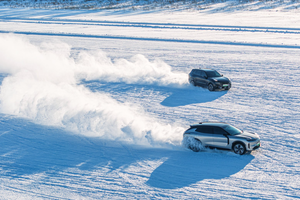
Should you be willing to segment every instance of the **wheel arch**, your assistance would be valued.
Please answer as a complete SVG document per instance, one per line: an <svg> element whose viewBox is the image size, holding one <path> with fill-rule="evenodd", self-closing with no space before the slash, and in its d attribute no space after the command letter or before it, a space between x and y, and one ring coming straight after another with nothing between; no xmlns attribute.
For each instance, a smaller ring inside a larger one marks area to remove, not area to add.
<svg viewBox="0 0 300 200"><path fill-rule="evenodd" d="M232 150L235 145L236 144L240 143L241 144L245 147L245 150L247 150L247 147L245 143L241 141L234 141L231 146L231 148Z"/></svg>
<svg viewBox="0 0 300 200"><path fill-rule="evenodd" d="M193 142L192 143L192 144L188 142L187 144L186 142L186 146L189 150L190 149L195 152L197 152L201 151L202 148L199 146L202 146L202 142L197 138L193 136L187 136L188 141L189 140L191 139L195 141Z"/></svg>
<svg viewBox="0 0 300 200"><path fill-rule="evenodd" d="M206 87L207 87L209 91L215 91L213 90L215 90L215 86L212 82L208 82ZM212 88L211 90L209 88L209 87L211 84Z"/></svg>

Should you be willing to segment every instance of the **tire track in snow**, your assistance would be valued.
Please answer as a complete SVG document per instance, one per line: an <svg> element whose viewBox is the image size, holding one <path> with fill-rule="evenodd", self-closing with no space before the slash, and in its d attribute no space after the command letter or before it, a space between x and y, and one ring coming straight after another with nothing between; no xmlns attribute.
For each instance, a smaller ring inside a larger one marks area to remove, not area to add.
<svg viewBox="0 0 300 200"><path fill-rule="evenodd" d="M196 30L200 30L198 31L205 30L225 31L242 32L261 32L274 33L295 34L300 34L300 28L275 27L268 27L246 26L241 26L219 25L215 25L193 24L187 24L165 23L157 23L135 22L108 21L83 20L61 19L47 19L43 18L39 19L25 18L0 18L1 21L6 22L19 22L23 23L50 24L62 24L83 25L106 26L110 26L131 27L142 28L165 29L173 29Z"/></svg>
<svg viewBox="0 0 300 200"><path fill-rule="evenodd" d="M10 33L26 35L33 35L54 36L75 37L97 38L108 39L130 40L150 41L163 42L189 43L207 44L222 45L228 45L243 46L262 47L279 48L300 49L300 46L296 45L280 45L276 44L256 43L239 42L221 41L200 40L186 39L181 39L165 38L161 38L139 37L130 37L126 36L110 35L99 35L87 34L65 33L36 32L22 31L4 31L0 30L0 33L6 33L6 34Z"/></svg>
<svg viewBox="0 0 300 200"><path fill-rule="evenodd" d="M66 200L70 198L65 198L60 196L60 197L55 196L42 193L43 192L35 192L28 189L27 191L27 189L23 189L16 186L8 186L2 185L2 187L7 189L7 190L21 193L23 196L26 195L33 195L31 196L36 198L38 197L48 199L64 199Z"/></svg>

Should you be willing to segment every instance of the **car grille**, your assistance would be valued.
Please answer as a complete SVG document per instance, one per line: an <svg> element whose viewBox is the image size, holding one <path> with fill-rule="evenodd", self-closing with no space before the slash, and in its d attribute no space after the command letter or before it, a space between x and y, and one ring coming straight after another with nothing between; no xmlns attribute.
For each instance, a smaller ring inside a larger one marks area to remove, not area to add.
<svg viewBox="0 0 300 200"><path fill-rule="evenodd" d="M222 89L230 88L232 86L228 83L223 83L225 84L219 83L215 85L217 85L217 88Z"/></svg>

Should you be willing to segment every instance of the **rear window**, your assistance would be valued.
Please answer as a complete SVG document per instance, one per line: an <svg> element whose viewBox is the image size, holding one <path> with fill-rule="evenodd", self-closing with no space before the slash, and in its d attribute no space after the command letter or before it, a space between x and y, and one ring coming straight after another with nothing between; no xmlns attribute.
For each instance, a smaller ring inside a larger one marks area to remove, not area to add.
<svg viewBox="0 0 300 200"><path fill-rule="evenodd" d="M191 72L191 74L199 76L201 75L201 71L198 69L193 69Z"/></svg>
<svg viewBox="0 0 300 200"><path fill-rule="evenodd" d="M208 133L212 134L213 132L213 128L208 126L201 126L197 128L196 131L199 132L204 133Z"/></svg>

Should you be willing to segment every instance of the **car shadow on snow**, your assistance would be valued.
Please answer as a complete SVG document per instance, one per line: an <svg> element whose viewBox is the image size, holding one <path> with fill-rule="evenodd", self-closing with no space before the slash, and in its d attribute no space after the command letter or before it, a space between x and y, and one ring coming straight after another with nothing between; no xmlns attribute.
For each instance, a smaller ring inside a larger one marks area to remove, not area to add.
<svg viewBox="0 0 300 200"><path fill-rule="evenodd" d="M127 167L141 163L146 163L148 170L145 175L145 184L153 187L165 189L173 189L185 187L194 184L205 179L220 179L228 177L240 171L254 158L251 154L249 155L240 156L228 151L208 150L196 153L189 150L178 148L172 150L168 149L152 148L126 144L116 141L108 141L97 138L92 138L70 133L59 128L39 125L33 123L25 119L16 118L0 114L0 160L1 176L18 178L27 177L27 175L44 174L44 179L60 176L62 171L75 169L82 170L82 176L88 175L95 170L105 171L108 174L119 170L123 173L127 173ZM148 163L155 163L149 167Z"/></svg>
<svg viewBox="0 0 300 200"><path fill-rule="evenodd" d="M206 89L199 87L195 87L190 85L186 85L178 88L174 87L161 86L155 85L126 84L122 83L108 83L94 80L90 81L85 81L83 79L82 84L90 89L94 92L101 91L109 93L113 95L122 96L122 97L132 93L139 94L141 98L143 94L147 95L150 93L158 93L163 96L168 96L160 104L164 106L171 107L183 106L191 104L211 102L225 95L229 91L217 91L211 92ZM148 98L150 96L145 96Z"/></svg>
<svg viewBox="0 0 300 200"><path fill-rule="evenodd" d="M197 88L189 89L174 89L171 95L164 99L161 103L161 105L171 107L183 106L191 104L200 103L210 102L215 100L228 93L226 92L228 91L219 91L211 92L205 89L199 88L195 87Z"/></svg>
<svg viewBox="0 0 300 200"><path fill-rule="evenodd" d="M153 171L147 183L150 186L158 188L167 189L174 189L189 186L205 179L222 179L230 176L237 173L243 169L255 157L250 154L246 154L242 156L235 154L231 152L216 150L208 150L203 152L182 151L175 154L168 159Z"/></svg>
<svg viewBox="0 0 300 200"><path fill-rule="evenodd" d="M60 128L35 124L25 119L11 117L0 114L0 164L1 174L7 176L11 176L16 178L28 175L43 173L50 173L56 175L69 168L76 168L80 170L94 170L110 164L108 168L112 170L117 169L129 163L135 162L135 158L128 157L128 153L119 142L102 140L98 138L88 137L78 134L71 133ZM113 153L117 150L118 153Z"/></svg>

